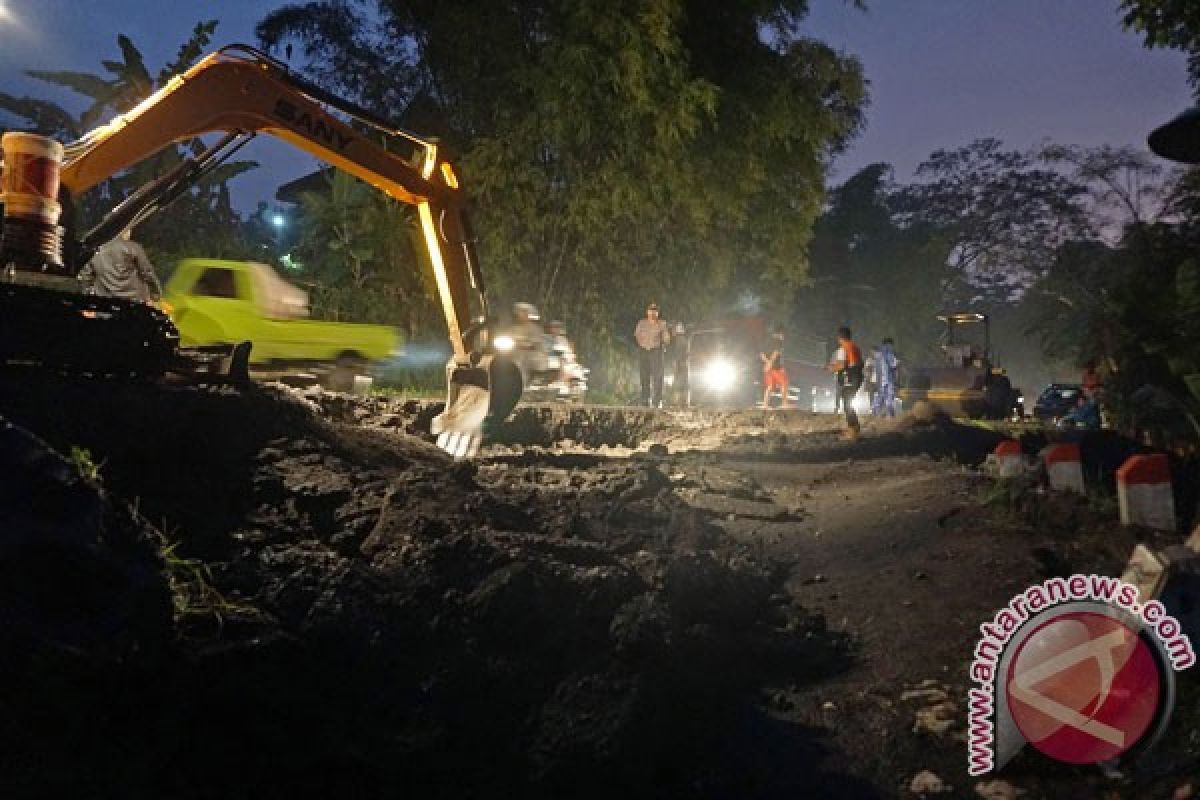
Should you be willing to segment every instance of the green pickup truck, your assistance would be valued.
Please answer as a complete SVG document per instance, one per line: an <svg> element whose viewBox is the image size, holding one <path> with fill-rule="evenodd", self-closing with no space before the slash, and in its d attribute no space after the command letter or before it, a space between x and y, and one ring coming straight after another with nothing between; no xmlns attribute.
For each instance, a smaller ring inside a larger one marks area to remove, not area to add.
<svg viewBox="0 0 1200 800"><path fill-rule="evenodd" d="M250 361L252 369L271 372L304 372L317 374L328 388L343 391L353 390L356 377L366 373L370 362L386 359L399 353L400 341L398 330L384 326L310 320L307 294L283 280L270 266L261 263L195 258L181 261L164 289L164 309L178 327L183 347L252 342Z"/></svg>

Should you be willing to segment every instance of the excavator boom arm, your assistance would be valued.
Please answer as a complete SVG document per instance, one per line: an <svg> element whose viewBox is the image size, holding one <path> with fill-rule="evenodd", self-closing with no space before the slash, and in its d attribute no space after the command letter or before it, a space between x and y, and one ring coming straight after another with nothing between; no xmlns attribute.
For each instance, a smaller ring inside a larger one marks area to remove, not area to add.
<svg viewBox="0 0 1200 800"><path fill-rule="evenodd" d="M366 182L398 201L415 206L444 313L455 361L466 366L469 353L464 331L472 318L472 305L478 305L478 315L486 315L486 298L463 210L464 200L451 164L439 159L436 144L400 131L389 131L405 137L415 150L411 162L364 135L326 109L332 98L294 77L272 59L241 46L211 54L135 107L66 147L61 185L74 196L176 142L185 141L207 133L264 133L277 137Z"/></svg>

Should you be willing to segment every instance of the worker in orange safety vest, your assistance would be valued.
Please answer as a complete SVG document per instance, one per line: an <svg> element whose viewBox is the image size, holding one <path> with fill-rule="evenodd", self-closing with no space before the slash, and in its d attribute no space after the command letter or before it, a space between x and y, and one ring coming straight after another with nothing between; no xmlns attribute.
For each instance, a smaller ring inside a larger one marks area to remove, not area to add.
<svg viewBox="0 0 1200 800"><path fill-rule="evenodd" d="M852 333L848 327L840 327L837 332L838 346L829 364L829 370L837 375L838 391L846 415L847 427L844 438L857 439L860 432L860 424L853 406L853 399L862 386L864 378L864 367L861 349L852 341Z"/></svg>

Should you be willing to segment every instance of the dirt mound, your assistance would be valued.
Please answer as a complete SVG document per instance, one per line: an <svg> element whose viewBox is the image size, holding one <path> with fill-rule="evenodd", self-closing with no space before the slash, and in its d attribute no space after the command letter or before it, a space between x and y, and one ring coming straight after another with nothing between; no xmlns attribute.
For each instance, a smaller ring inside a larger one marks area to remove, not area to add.
<svg viewBox="0 0 1200 800"><path fill-rule="evenodd" d="M733 410L657 410L635 407L576 406L560 404L521 404L510 416L487 433L491 447L560 447L589 449L606 448L638 449L655 442L675 449L714 447L749 430L796 435L837 429L840 419L829 415L799 411ZM429 434L429 421L443 409L443 403L411 400L399 401L383 397L358 397L311 390L295 392L327 419L374 428L400 430L420 437Z"/></svg>
<svg viewBox="0 0 1200 800"><path fill-rule="evenodd" d="M159 551L161 540L151 528L123 504L110 502L96 484L83 478L77 467L36 437L0 418L0 583L0 648L6 655L7 668L13 669L37 652L69 650L104 660L125 658L137 652L160 648L171 636L171 601Z"/></svg>
<svg viewBox="0 0 1200 800"><path fill-rule="evenodd" d="M980 426L958 423L944 416L936 416L929 422L908 418L875 430L867 428L868 435L856 441L841 441L833 430L820 434L777 431L732 437L721 450L726 457L797 463L826 463L854 459L881 459L911 455L923 454L936 458L955 458L960 464L979 465L1004 437L1001 433Z"/></svg>
<svg viewBox="0 0 1200 800"><path fill-rule="evenodd" d="M164 586L158 552L135 534L156 522L181 558L211 587L204 608L179 608L171 646L150 652L127 647L122 661L101 661L89 650L41 652L39 666L7 676L18 701L6 708L0 765L15 795L238 796L251 786L257 796L476 796L496 793L532 796L753 796L778 790L779 774L796 775L796 750L745 760L763 718L757 695L766 686L817 679L844 667L847 647L782 592L784 570L757 560L685 501L669 462L652 459L594 462L585 474L569 461L521 464L519 455L457 465L427 442L394 433L430 415L424 406L379 411L377 430L339 424L365 408L358 400L320 414L288 392L164 387L12 375L0 377L0 411L62 452L84 448L107 490L83 489L91 518L120 518L110 558L130 575L150 574L160 620ZM19 481L0 509L30 540L47 510L19 517L26 492ZM7 600L3 612L43 629L39 615ZM66 492L79 477L49 453ZM138 621L117 615L116 632L142 630ZM52 604L74 595L58 586L39 602ZM89 620L92 594L72 613Z"/></svg>

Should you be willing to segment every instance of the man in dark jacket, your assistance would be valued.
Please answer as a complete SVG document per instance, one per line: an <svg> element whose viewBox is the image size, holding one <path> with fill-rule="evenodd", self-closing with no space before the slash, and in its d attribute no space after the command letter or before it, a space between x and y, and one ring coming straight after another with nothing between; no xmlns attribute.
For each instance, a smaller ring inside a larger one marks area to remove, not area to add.
<svg viewBox="0 0 1200 800"><path fill-rule="evenodd" d="M114 297L156 304L161 300L162 290L154 269L141 245L131 240L132 230L127 228L115 239L101 246L90 261L80 271L77 277L86 292L107 297Z"/></svg>

